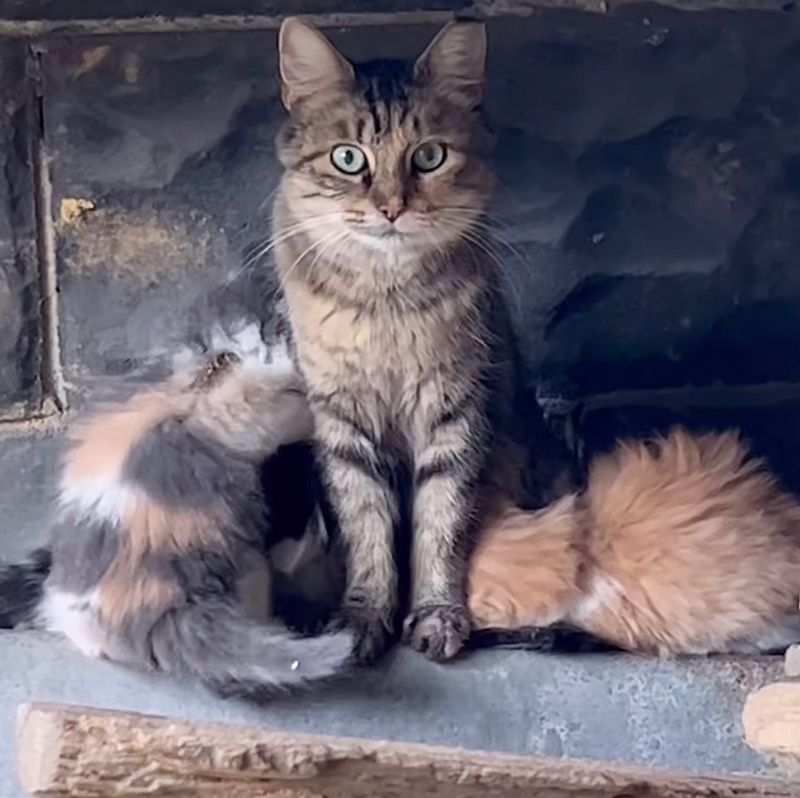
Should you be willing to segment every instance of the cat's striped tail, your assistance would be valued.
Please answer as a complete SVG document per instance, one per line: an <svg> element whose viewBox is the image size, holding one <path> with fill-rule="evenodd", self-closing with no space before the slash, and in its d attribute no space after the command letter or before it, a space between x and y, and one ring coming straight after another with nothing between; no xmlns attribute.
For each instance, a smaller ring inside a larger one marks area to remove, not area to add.
<svg viewBox="0 0 800 798"><path fill-rule="evenodd" d="M12 564L0 562L0 628L5 629L13 628L21 624L32 622L43 594L44 584L51 567L51 551L45 547L36 550L24 561Z"/></svg>

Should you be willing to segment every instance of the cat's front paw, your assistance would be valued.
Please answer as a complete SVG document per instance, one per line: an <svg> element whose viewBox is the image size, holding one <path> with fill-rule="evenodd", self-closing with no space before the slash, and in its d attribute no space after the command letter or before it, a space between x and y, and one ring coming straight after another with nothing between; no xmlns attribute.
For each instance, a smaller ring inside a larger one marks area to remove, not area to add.
<svg viewBox="0 0 800 798"><path fill-rule="evenodd" d="M414 609L404 622L404 642L433 660L439 662L449 660L456 656L462 648L470 635L471 623L469 615L465 607L457 605L424 605Z"/></svg>
<svg viewBox="0 0 800 798"><path fill-rule="evenodd" d="M366 611L360 607L348 607L346 604L328 626L329 631L349 630L353 635L354 642L353 649L353 658L358 664L367 665L374 663L388 648L390 641L390 630L380 615Z"/></svg>

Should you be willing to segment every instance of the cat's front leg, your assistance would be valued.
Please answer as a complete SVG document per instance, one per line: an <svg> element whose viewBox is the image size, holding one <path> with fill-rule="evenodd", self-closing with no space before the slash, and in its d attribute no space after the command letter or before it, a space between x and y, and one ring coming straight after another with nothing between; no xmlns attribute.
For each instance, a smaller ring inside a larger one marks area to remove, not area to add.
<svg viewBox="0 0 800 798"><path fill-rule="evenodd" d="M346 551L347 580L342 606L332 626L350 628L355 635L354 656L359 663L370 663L382 654L388 646L397 608L397 572L394 556L394 532L398 517L398 502L392 484L390 467L377 444L357 421L330 404L312 399L320 459Z"/></svg>
<svg viewBox="0 0 800 798"><path fill-rule="evenodd" d="M404 625L405 642L435 661L449 660L458 653L469 636L471 625L465 598L465 583L469 541L476 516L478 481L484 466L488 436L488 427L478 402L468 400L463 406L442 409L434 422L429 425L425 442L415 459L414 484L412 570L412 609Z"/></svg>

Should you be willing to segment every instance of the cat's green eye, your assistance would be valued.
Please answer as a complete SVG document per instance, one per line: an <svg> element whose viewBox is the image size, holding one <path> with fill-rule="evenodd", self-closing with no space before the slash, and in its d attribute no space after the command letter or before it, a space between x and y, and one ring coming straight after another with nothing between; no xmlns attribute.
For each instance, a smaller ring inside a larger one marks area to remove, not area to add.
<svg viewBox="0 0 800 798"><path fill-rule="evenodd" d="M437 142L428 142L418 147L414 152L412 156L412 160L413 164L418 171L424 173L434 171L442 166L446 159L447 152L444 144Z"/></svg>
<svg viewBox="0 0 800 798"><path fill-rule="evenodd" d="M349 175L356 175L363 171L367 165L367 159L365 153L358 147L354 145L343 145L335 146L331 152L331 163L340 171Z"/></svg>

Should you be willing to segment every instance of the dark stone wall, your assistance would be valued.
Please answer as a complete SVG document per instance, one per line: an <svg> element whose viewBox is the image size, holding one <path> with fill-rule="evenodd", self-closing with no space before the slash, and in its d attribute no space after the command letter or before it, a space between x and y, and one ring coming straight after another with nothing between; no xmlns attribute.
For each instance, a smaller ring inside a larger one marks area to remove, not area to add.
<svg viewBox="0 0 800 798"><path fill-rule="evenodd" d="M268 241L269 196L276 179L272 139L281 114L277 101L273 35L227 34L174 37L113 38L72 42L50 49L46 61L45 111L57 226L62 309L63 357L67 378L88 389L94 378L127 376L142 368L151 357L171 351L185 332L183 311L203 293L228 280L243 268L268 268L262 261L248 263L251 249Z"/></svg>
<svg viewBox="0 0 800 798"><path fill-rule="evenodd" d="M741 425L775 460L786 479L800 486L800 468L793 465L800 394L800 267L800 25L797 14L719 11L688 13L652 6L629 6L607 15L562 11L490 20L491 76L486 105L497 132L498 193L491 221L500 240L508 294L525 353L528 382L584 452L605 447L617 434L661 428L678 419L696 426ZM268 209L277 178L272 139L282 116L276 79L274 30L179 34L51 37L41 43L43 136L52 182L52 226L56 236L61 363L72 408L141 376L186 333L186 308L207 289L267 266L260 253L269 241ZM0 178L0 416L42 413L42 374L30 159L30 80L25 78L27 43L9 41L0 48L4 170ZM332 35L351 56L406 55L419 50L434 31L429 25L331 29ZM272 13L264 3L252 13Z"/></svg>
<svg viewBox="0 0 800 798"><path fill-rule="evenodd" d="M487 104L498 133L499 190L493 217L504 252L503 266L527 355L531 382L545 380L551 393L578 397L611 391L713 383L746 384L797 379L800 282L794 267L795 239L800 237L800 161L800 34L784 15L661 12L651 17L631 12L609 18L555 13L525 21L499 20L490 25L492 75ZM277 177L271 140L283 114L276 97L274 33L74 39L50 47L45 58L45 119L59 229L64 365L70 378L121 372L169 341L176 332L175 306L213 282L230 278L266 240L269 199ZM414 52L431 33L427 28L340 31L336 38L347 52L360 57ZM59 209L73 200L89 200L94 208L70 220Z"/></svg>
<svg viewBox="0 0 800 798"><path fill-rule="evenodd" d="M652 19L631 13L608 19L556 13L529 21L498 21L491 25L492 69L487 104L498 133L499 192L493 215L505 256L503 262L533 382L543 376L559 393L580 396L623 389L723 382L736 384L797 379L800 282L793 261L800 217L797 151L800 92L800 34L779 15L661 13ZM228 279L268 237L267 211L277 176L271 140L283 114L276 97L274 33L256 33L71 40L50 48L45 59L47 144L52 156L56 211L66 199L89 200L95 208L59 227L65 369L92 374L114 371L168 339L176 315L167 311L207 281ZM429 35L428 29L360 30L339 33L341 46L358 57L414 52Z"/></svg>

